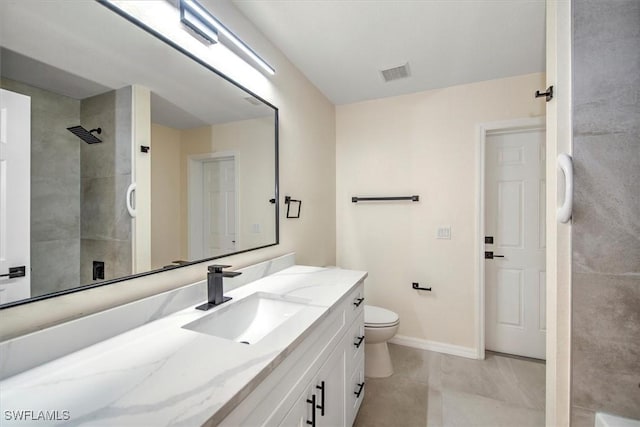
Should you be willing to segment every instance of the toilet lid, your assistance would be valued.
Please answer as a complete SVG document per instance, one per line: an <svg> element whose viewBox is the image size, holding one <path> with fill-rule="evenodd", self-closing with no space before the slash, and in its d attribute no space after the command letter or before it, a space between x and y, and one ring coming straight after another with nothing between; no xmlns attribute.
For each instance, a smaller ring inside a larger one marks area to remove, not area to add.
<svg viewBox="0 0 640 427"><path fill-rule="evenodd" d="M399 316L395 312L380 307L374 306L365 305L364 310L364 317L365 325L382 327L380 326L394 325L399 322Z"/></svg>

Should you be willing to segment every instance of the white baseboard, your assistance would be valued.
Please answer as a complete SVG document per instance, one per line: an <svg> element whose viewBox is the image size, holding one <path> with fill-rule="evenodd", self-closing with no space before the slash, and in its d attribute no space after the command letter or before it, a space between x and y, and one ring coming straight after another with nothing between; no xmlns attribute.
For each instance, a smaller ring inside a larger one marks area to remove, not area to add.
<svg viewBox="0 0 640 427"><path fill-rule="evenodd" d="M474 359L478 358L477 352L475 348L471 348L439 342L420 339L406 336L397 335L389 341L391 343L415 348L458 356Z"/></svg>

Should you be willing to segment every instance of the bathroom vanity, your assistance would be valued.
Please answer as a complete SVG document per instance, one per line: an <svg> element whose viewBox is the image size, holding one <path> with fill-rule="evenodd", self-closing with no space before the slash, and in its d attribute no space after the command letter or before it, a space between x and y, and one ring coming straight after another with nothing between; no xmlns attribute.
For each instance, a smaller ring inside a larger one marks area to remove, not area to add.
<svg viewBox="0 0 640 427"><path fill-rule="evenodd" d="M191 301L189 306L100 342L7 378L0 382L0 400L2 425L46 425L38 415L55 416L49 424L98 425L223 425L227 426L284 425L351 426L364 395L364 350L363 283L367 272L294 265L226 292L233 300L205 312L193 308L203 299ZM143 313L136 314L136 304L145 304L142 300L94 316L143 317ZM95 318L86 320L84 334L91 334L97 322ZM11 342L1 343L3 358L11 355ZM82 319L72 322L75 331L82 330ZM204 289L206 283L200 282L184 288L200 288ZM39 346L46 353L47 339L43 337ZM242 276L253 277L249 266ZM232 283L224 283L227 289L234 288ZM13 350L21 348L17 339ZM29 337L34 344L38 337ZM160 305L171 304L168 299Z"/></svg>
<svg viewBox="0 0 640 427"><path fill-rule="evenodd" d="M314 426L351 426L354 420L364 395L364 323L363 284L360 280L329 312L327 317L321 321L289 356L239 405L220 424L225 426L254 425L295 426L308 424Z"/></svg>

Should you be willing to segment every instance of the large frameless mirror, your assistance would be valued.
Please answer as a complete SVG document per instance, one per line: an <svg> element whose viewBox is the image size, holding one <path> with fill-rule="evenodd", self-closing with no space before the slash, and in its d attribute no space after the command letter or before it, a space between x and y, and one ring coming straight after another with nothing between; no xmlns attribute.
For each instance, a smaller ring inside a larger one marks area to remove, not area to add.
<svg viewBox="0 0 640 427"><path fill-rule="evenodd" d="M3 1L0 7L0 82L2 103L0 213L0 275L24 265L24 273L0 277L0 308L118 281L133 276L158 272L195 262L278 244L277 147L278 112L275 107L95 2Z"/></svg>

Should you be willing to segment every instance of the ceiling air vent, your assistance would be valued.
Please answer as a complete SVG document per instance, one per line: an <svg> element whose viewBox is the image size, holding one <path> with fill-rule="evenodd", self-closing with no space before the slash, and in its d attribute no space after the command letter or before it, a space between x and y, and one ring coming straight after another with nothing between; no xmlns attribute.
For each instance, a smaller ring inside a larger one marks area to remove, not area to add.
<svg viewBox="0 0 640 427"><path fill-rule="evenodd" d="M388 82L408 77L410 75L408 62L403 65L383 70L380 71L381 74L385 82Z"/></svg>

